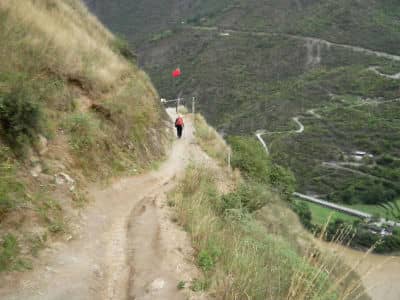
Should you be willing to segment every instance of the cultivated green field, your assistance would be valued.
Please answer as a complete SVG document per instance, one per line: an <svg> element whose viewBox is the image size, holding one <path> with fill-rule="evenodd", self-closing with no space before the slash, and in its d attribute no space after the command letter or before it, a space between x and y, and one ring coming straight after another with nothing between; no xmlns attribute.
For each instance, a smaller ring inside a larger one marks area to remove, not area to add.
<svg viewBox="0 0 400 300"><path fill-rule="evenodd" d="M330 222L334 222L338 219L344 220L345 221L352 222L359 219L337 211L328 208L312 203L303 200L297 199L294 201L307 204L311 211L312 217L312 223L318 225L323 226L327 224L329 219Z"/></svg>

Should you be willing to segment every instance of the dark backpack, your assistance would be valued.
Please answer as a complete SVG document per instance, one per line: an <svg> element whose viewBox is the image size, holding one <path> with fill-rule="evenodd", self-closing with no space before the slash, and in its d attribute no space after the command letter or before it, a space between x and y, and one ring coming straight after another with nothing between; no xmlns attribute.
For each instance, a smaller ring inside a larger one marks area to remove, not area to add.
<svg viewBox="0 0 400 300"><path fill-rule="evenodd" d="M182 126L183 124L183 119L180 117L178 117L175 122L175 126Z"/></svg>

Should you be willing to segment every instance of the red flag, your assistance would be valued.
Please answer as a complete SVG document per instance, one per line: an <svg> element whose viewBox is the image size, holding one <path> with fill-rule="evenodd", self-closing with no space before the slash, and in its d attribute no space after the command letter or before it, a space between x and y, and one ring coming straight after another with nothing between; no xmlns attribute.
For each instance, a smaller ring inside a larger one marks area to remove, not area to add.
<svg viewBox="0 0 400 300"><path fill-rule="evenodd" d="M172 76L175 78L179 77L180 75L181 77L181 70L179 68L175 69L172 73Z"/></svg>

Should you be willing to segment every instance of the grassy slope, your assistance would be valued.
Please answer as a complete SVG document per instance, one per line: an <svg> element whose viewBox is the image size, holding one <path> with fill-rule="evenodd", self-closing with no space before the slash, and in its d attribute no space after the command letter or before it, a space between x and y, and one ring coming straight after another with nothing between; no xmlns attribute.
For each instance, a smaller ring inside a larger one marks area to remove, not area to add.
<svg viewBox="0 0 400 300"><path fill-rule="evenodd" d="M358 281L352 273L347 274L343 265L337 258L329 257L310 246L310 237L301 226L296 215L290 210L287 203L267 185L258 186L260 190L250 198L240 191L250 182L244 181L229 169L214 166L192 166L187 169L186 175L176 190L170 194L168 204L175 206L179 223L190 233L196 252L196 262L204 273L204 277L195 280L189 285L192 290L206 290L219 299L228 299L249 297L253 299L349 299L360 291L356 285ZM212 156L216 149L220 149L221 139L212 134L206 135L200 133L197 138L201 146ZM254 203L262 200L264 207L249 214ZM202 121L196 129L214 131ZM359 299L369 299L366 295Z"/></svg>
<svg viewBox="0 0 400 300"><path fill-rule="evenodd" d="M164 113L159 103L157 93L146 74L138 68L127 47L106 30L79 0L47 1L5 1L0 3L0 149L0 271L30 266L25 262L51 239L69 235L65 212L72 206L80 206L84 198L83 187L88 181L103 179L122 172L136 172L150 164L152 160L161 158L164 152L165 131L163 125ZM55 183L55 175L61 172L69 175L76 181L69 186ZM17 258L23 253L24 259Z"/></svg>
<svg viewBox="0 0 400 300"><path fill-rule="evenodd" d="M226 166L228 163L228 156L231 151L228 145L223 139L215 130L215 129L209 126L204 118L201 114L196 114L194 123L196 129L195 133L197 142L200 146L209 156L213 158L221 164Z"/></svg>

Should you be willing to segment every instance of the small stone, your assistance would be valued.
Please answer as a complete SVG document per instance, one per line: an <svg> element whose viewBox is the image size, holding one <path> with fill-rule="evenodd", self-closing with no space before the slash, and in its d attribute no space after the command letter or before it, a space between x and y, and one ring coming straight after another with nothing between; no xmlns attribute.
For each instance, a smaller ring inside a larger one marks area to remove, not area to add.
<svg viewBox="0 0 400 300"><path fill-rule="evenodd" d="M40 155L44 155L48 150L48 142L46 138L44 136L40 135L39 134L38 147L38 151Z"/></svg>
<svg viewBox="0 0 400 300"><path fill-rule="evenodd" d="M67 183L70 187L74 187L75 183L75 180L71 178L68 174L64 173L60 173L55 175L55 180L58 185L63 185L61 184Z"/></svg>
<svg viewBox="0 0 400 300"><path fill-rule="evenodd" d="M32 154L29 158L30 162L34 165L40 162L40 160L37 156L33 155Z"/></svg>
<svg viewBox="0 0 400 300"><path fill-rule="evenodd" d="M42 168L40 164L37 164L35 167L30 170L31 175L36 178L42 173Z"/></svg>
<svg viewBox="0 0 400 300"><path fill-rule="evenodd" d="M46 270L49 272L55 273L55 270L48 266L47 265Z"/></svg>
<svg viewBox="0 0 400 300"><path fill-rule="evenodd" d="M165 284L165 280L164 280L160 278L159 278L157 279L156 279L151 283L149 288L149 292L156 292L164 288Z"/></svg>
<svg viewBox="0 0 400 300"><path fill-rule="evenodd" d="M65 181L61 176L55 175L55 181L57 185L62 185L66 182Z"/></svg>

